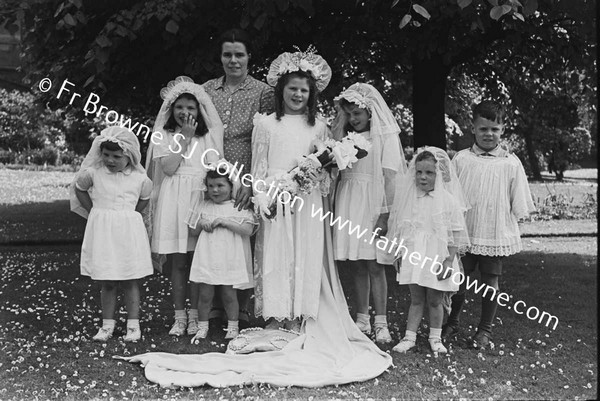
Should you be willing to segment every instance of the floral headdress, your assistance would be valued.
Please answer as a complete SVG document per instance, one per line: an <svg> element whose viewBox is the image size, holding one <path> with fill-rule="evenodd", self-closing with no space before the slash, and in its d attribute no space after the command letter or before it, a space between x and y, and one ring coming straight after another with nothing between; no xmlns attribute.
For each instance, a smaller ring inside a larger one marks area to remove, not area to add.
<svg viewBox="0 0 600 401"><path fill-rule="evenodd" d="M296 46L297 51L293 53L287 52L282 53L272 62L267 75L267 81L271 86L275 86L279 78L285 74L290 72L301 71L310 73L316 81L317 90L321 92L327 87L332 75L331 69L327 62L320 56L316 54L316 49L311 44L304 53Z"/></svg>

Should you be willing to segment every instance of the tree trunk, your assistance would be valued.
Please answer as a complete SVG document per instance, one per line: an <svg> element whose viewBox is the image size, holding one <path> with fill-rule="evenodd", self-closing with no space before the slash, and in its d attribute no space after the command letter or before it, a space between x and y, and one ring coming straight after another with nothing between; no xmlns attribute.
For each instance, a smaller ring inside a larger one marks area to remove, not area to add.
<svg viewBox="0 0 600 401"><path fill-rule="evenodd" d="M523 131L523 135L525 140L526 150L528 157L531 170L534 180L538 181L542 181L540 169L537 158L535 152L535 147L531 135L531 130L529 126Z"/></svg>
<svg viewBox="0 0 600 401"><path fill-rule="evenodd" d="M446 146L445 119L445 94L447 78L449 73L449 68L444 64L441 56L433 54L430 58L424 59L413 58L412 72L413 90L412 98L413 102L413 107L414 145L415 149L422 146L435 146L445 150Z"/></svg>

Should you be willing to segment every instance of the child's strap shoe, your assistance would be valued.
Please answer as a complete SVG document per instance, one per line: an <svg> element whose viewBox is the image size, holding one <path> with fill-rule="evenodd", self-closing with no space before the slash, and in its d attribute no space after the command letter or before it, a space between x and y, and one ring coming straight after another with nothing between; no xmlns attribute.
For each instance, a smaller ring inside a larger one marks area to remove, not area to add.
<svg viewBox="0 0 600 401"><path fill-rule="evenodd" d="M112 337L113 333L113 329L102 327L93 338L93 341L104 342L108 341L108 339Z"/></svg>
<svg viewBox="0 0 600 401"><path fill-rule="evenodd" d="M191 344L199 344L200 340L204 339L208 336L209 326L205 327L199 326L198 330L194 336L191 340Z"/></svg>
<svg viewBox="0 0 600 401"><path fill-rule="evenodd" d="M447 353L448 351L447 349L443 344L440 338L435 338L433 339L429 339L429 342L432 352L437 353Z"/></svg>
<svg viewBox="0 0 600 401"><path fill-rule="evenodd" d="M182 336L186 333L187 325L187 320L176 319L175 322L169 332L169 335L174 336Z"/></svg>
<svg viewBox="0 0 600 401"><path fill-rule="evenodd" d="M127 327L127 332L123 339L126 342L136 342L140 340L141 338L141 331L139 327Z"/></svg>
<svg viewBox="0 0 600 401"><path fill-rule="evenodd" d="M356 321L355 323L361 332L366 335L370 335L371 333L371 326L369 322L367 321L366 323L361 321Z"/></svg>
<svg viewBox="0 0 600 401"><path fill-rule="evenodd" d="M236 338L239 334L239 328L237 327L233 327L231 328L225 329L226 333L225 338L227 340Z"/></svg>
<svg viewBox="0 0 600 401"><path fill-rule="evenodd" d="M196 320L189 320L187 326L187 334L191 336L195 335L197 333L198 329L198 321Z"/></svg>
<svg viewBox="0 0 600 401"><path fill-rule="evenodd" d="M376 323L375 328L375 340L377 343L381 343L383 344L392 342L392 339L387 325L377 325Z"/></svg>
<svg viewBox="0 0 600 401"><path fill-rule="evenodd" d="M393 351L401 353L405 353L409 350L415 347L416 345L415 341L410 340L405 338L403 338L397 345L392 348L392 352Z"/></svg>

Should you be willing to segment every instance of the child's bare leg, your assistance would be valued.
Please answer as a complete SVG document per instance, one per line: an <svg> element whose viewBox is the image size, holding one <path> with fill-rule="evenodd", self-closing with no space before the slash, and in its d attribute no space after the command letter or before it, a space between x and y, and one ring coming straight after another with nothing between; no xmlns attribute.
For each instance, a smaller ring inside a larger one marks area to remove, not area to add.
<svg viewBox="0 0 600 401"><path fill-rule="evenodd" d="M355 290L357 313L366 314L368 315L369 311L370 285L370 277L368 267L366 261L348 261L349 268L353 269L354 284Z"/></svg>
<svg viewBox="0 0 600 401"><path fill-rule="evenodd" d="M224 307L228 317L228 320L233 321L238 321L239 317L239 306L237 294L237 290L234 289L233 286L225 285L221 287L221 296Z"/></svg>
<svg viewBox="0 0 600 401"><path fill-rule="evenodd" d="M185 310L186 289L189 274L187 270L187 254L177 253L172 255L172 271L171 275L172 297L175 310Z"/></svg>
<svg viewBox="0 0 600 401"><path fill-rule="evenodd" d="M196 286L198 289L198 301L197 305L198 315L198 320L197 329L191 341L192 344L198 344L199 340L207 337L209 329L209 315L214 296L215 286L213 285L202 283L197 283Z"/></svg>
<svg viewBox="0 0 600 401"><path fill-rule="evenodd" d="M387 316L387 282L385 274L385 266L380 264L375 260L370 260L365 262L367 263L369 273L370 291L373 299L376 315L380 315ZM367 310L368 308L368 301L367 303Z"/></svg>
<svg viewBox="0 0 600 401"><path fill-rule="evenodd" d="M224 307L226 311L228 318L227 335L226 333L225 339L232 339L236 337L239 333L239 307L237 290L236 290L230 285L223 285L221 288L221 295Z"/></svg>
<svg viewBox="0 0 600 401"><path fill-rule="evenodd" d="M393 349L393 351L404 353L416 346L416 334L423 316L426 294L426 288L420 286L415 284L410 284L409 287L411 295L411 303L409 310L405 335L402 339Z"/></svg>
<svg viewBox="0 0 600 401"><path fill-rule="evenodd" d="M117 283L114 281L101 281L101 298L102 316L103 318L102 325L98 332L93 338L94 341L106 342L112 336L115 325L114 315L117 301Z"/></svg>
<svg viewBox="0 0 600 401"><path fill-rule="evenodd" d="M367 334L371 334L371 329L369 312L370 290L370 279L368 267L366 261L361 260L357 261L346 261L344 262L348 268L352 270L353 280L354 280L356 315L356 324L363 333Z"/></svg>
<svg viewBox="0 0 600 401"><path fill-rule="evenodd" d="M125 302L126 306L128 319L139 319L140 303L140 295L139 280L127 280L121 282L124 293Z"/></svg>
<svg viewBox="0 0 600 401"><path fill-rule="evenodd" d="M101 288L101 299L102 315L103 319L114 319L114 315L116 307L117 301L117 282L113 281L102 281Z"/></svg>
<svg viewBox="0 0 600 401"><path fill-rule="evenodd" d="M441 336L443 317L444 312L443 311L442 301L444 292L428 288L427 291L427 300L429 308L430 329L429 340L431 351L439 353L446 353L447 351L441 340Z"/></svg>
<svg viewBox="0 0 600 401"><path fill-rule="evenodd" d="M214 298L215 286L203 283L198 283L197 286L199 290L197 307L198 309L198 317L200 322L208 322L209 318L210 309Z"/></svg>
<svg viewBox="0 0 600 401"><path fill-rule="evenodd" d="M427 300L429 311L430 328L435 329L441 329L443 321L444 313L442 303L443 297L443 293L444 292L429 288L427 290Z"/></svg>
<svg viewBox="0 0 600 401"><path fill-rule="evenodd" d="M139 322L140 300L140 295L139 280L128 280L120 282L123 288L128 317L127 322L127 334L123 339L127 342L135 342L141 340L141 332Z"/></svg>
<svg viewBox="0 0 600 401"><path fill-rule="evenodd" d="M374 322L376 342L381 343L387 343L392 341L387 324L387 282L385 274L385 269L384 265L380 264L375 260L368 260L366 262L369 272L369 277L374 305L376 313Z"/></svg>
<svg viewBox="0 0 600 401"><path fill-rule="evenodd" d="M197 283L191 282L190 281L189 285L190 310L188 312L188 334L193 334L197 331L197 327L198 313L197 309L199 293L199 288ZM187 257L186 273L187 273L186 282L189 281L189 269L187 266L191 266L193 256L194 252L188 252Z"/></svg>
<svg viewBox="0 0 600 401"><path fill-rule="evenodd" d="M410 284L409 287L411 295L411 302L408 315L407 322L407 326L406 330L416 333L418 329L421 322L423 316L425 303L426 293L426 288L420 286L415 284Z"/></svg>

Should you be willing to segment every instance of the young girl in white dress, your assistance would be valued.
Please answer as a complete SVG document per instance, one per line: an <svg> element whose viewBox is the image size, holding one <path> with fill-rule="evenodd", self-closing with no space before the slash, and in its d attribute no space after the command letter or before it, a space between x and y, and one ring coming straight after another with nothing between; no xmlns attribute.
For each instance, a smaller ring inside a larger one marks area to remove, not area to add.
<svg viewBox="0 0 600 401"><path fill-rule="evenodd" d="M459 250L464 253L469 244L464 217L467 208L460 184L446 152L441 149L433 147L425 147L412 159L408 172L398 187L391 221L390 232L399 244L395 253L403 257L397 278L400 284L408 284L411 292L411 304L409 310L405 336L392 350L403 353L415 347L417 331L426 305L428 306L430 323L429 341L432 352L444 353L448 352L441 340L441 332L444 313L442 300L445 292L456 292L459 287L461 273L457 254Z"/></svg>
<svg viewBox="0 0 600 401"><path fill-rule="evenodd" d="M131 131L121 127L110 127L105 129L94 140L91 148L73 182L71 194L71 210L87 219L81 254L81 274L101 282L102 326L92 340L107 341L113 334L115 323L114 315L117 302L117 286L123 287L127 312L127 332L123 339L127 342L140 341L141 333L139 322L140 296L139 279L152 274L152 264L147 233L140 213L147 205L152 189L152 184L140 163L141 157L138 139Z"/></svg>
<svg viewBox="0 0 600 401"><path fill-rule="evenodd" d="M172 269L171 273L172 293L175 312L175 322L168 334L176 336L196 334L198 314L196 307L198 298L198 289L196 285L190 285L190 301L191 307L188 316L185 310L186 290L192 253L196 245L197 237L189 235L186 220L192 200L192 191L202 197L206 170L204 163L218 160L223 151L223 128L215 108L204 89L187 77L178 77L161 90L161 96L164 100L156 120L146 161L148 171L154 184L150 208L152 226L151 247L153 253L170 256Z"/></svg>
<svg viewBox="0 0 600 401"><path fill-rule="evenodd" d="M361 229L371 230L381 237L386 235L389 213L394 199L396 174L402 174L407 170L399 136L400 129L393 115L381 95L373 86L363 83L355 83L335 98L340 108L332 129L334 138L339 140L350 132L358 132L372 143L372 147L367 156L354 163L351 168L340 171L341 178L335 195L335 215L344 221L351 221L353 226L360 225ZM387 324L387 285L384 264L390 264L393 260L390 255L378 249L373 241L365 241L354 233L350 234L348 230L338 230L333 230L335 259L343 266L353 270L357 313L356 323L364 334L370 334L369 300L372 293L375 309L375 338L377 342L387 343L392 341Z"/></svg>
<svg viewBox="0 0 600 401"><path fill-rule="evenodd" d="M246 284L253 285L250 239L256 225L253 213L246 209L238 210L232 197L240 187L239 180L233 180L229 177L235 177L236 169L229 163L221 159L213 169L209 169L206 176L207 198L197 204L188 221L192 235L199 236L191 266L190 281L199 283L199 294L198 311L199 317L198 330L191 342L196 344L199 339L206 338L209 330L209 315L215 292L215 285L221 285L220 292L223 304L228 317L228 324L225 339L234 339L239 333L238 317L239 309L236 286Z"/></svg>
<svg viewBox="0 0 600 401"><path fill-rule="evenodd" d="M316 318L319 304L319 295L323 265L324 228L321 220L311 217L311 209L321 207L329 188L314 188L310 194L299 194L287 204L277 203L277 213L275 219L265 219L258 233L255 251L256 265L255 314L269 320L267 328L275 328L283 326L288 329L299 331L302 318ZM254 192L255 198L268 197L265 182L272 182L295 167L302 158L314 151L316 139L322 141L328 137L329 132L325 123L316 118L317 91L326 88L332 72L324 59L314 53L282 53L272 64L267 77L268 84L275 85L275 113L257 118L253 133L252 174L255 185Z"/></svg>

